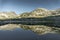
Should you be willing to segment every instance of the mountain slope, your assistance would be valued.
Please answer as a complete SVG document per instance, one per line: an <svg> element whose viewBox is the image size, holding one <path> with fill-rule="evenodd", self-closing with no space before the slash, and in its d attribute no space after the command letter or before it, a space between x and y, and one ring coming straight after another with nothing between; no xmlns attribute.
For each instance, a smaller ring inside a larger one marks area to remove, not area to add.
<svg viewBox="0 0 60 40"><path fill-rule="evenodd" d="M44 8L38 8L30 12L27 12L20 14L21 19L22 18L33 17L38 18L50 16L53 16L60 15L60 10L48 10Z"/></svg>
<svg viewBox="0 0 60 40"><path fill-rule="evenodd" d="M26 18L27 17L37 17L37 18L49 16L51 15L51 12L49 10L42 8L38 8L34 10L28 13L29 12L22 13L20 17Z"/></svg>
<svg viewBox="0 0 60 40"><path fill-rule="evenodd" d="M60 9L54 10L48 10L44 8L38 8L34 10L33 10L30 12L25 12L23 13L18 15L14 12L0 12L0 19L4 19L17 18L33 18L31 17L36 18L40 18L44 17L53 16L60 15Z"/></svg>
<svg viewBox="0 0 60 40"><path fill-rule="evenodd" d="M0 12L0 19L5 19L16 18L17 16L15 12Z"/></svg>

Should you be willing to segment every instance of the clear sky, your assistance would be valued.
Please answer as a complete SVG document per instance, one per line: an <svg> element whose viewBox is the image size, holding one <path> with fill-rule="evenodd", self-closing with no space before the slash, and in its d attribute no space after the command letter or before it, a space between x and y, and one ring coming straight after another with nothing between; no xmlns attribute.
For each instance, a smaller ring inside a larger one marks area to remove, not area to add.
<svg viewBox="0 0 60 40"><path fill-rule="evenodd" d="M0 0L0 12L3 11L13 11L17 13L17 14L25 12L28 12L33 10L37 8L44 8L52 10L50 9L56 9L60 8L60 0Z"/></svg>

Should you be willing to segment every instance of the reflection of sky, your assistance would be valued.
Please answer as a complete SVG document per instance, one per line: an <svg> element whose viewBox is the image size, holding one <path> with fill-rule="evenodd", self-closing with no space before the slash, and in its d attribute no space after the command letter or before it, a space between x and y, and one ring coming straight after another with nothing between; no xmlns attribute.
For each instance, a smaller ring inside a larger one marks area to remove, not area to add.
<svg viewBox="0 0 60 40"><path fill-rule="evenodd" d="M0 0L0 11L13 11L17 13L20 13L30 11L36 8L43 7L41 8L54 9L60 8L60 0Z"/></svg>

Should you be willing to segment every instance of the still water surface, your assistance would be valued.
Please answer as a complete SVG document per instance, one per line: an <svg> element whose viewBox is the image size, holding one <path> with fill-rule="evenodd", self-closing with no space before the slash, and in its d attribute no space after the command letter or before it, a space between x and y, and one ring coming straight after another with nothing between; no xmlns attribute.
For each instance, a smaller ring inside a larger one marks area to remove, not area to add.
<svg viewBox="0 0 60 40"><path fill-rule="evenodd" d="M47 33L49 34L39 35L30 30L24 30L20 28L17 28L13 30L0 30L0 40L60 40L60 34L51 34Z"/></svg>
<svg viewBox="0 0 60 40"><path fill-rule="evenodd" d="M19 29L12 30L14 31L8 31L10 30L4 31L0 30L0 40L37 40L37 38L38 36L34 33L33 32L28 30L29 31L21 29L17 28Z"/></svg>

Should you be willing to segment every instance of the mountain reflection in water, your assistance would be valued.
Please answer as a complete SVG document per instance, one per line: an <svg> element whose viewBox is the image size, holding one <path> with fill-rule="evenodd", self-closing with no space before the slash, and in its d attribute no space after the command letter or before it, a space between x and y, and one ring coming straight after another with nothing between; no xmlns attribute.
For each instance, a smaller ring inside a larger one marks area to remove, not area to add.
<svg viewBox="0 0 60 40"><path fill-rule="evenodd" d="M60 40L60 36L59 31L60 33L60 28L52 27L50 27L42 25L28 25L16 24L8 24L0 26L0 40Z"/></svg>
<svg viewBox="0 0 60 40"><path fill-rule="evenodd" d="M12 30L12 31L17 28L21 28L25 30L30 30L36 33L42 35L40 34L52 33L60 33L60 28L54 27L50 27L42 25L29 25L17 24L5 24L7 25L0 26L0 30Z"/></svg>

